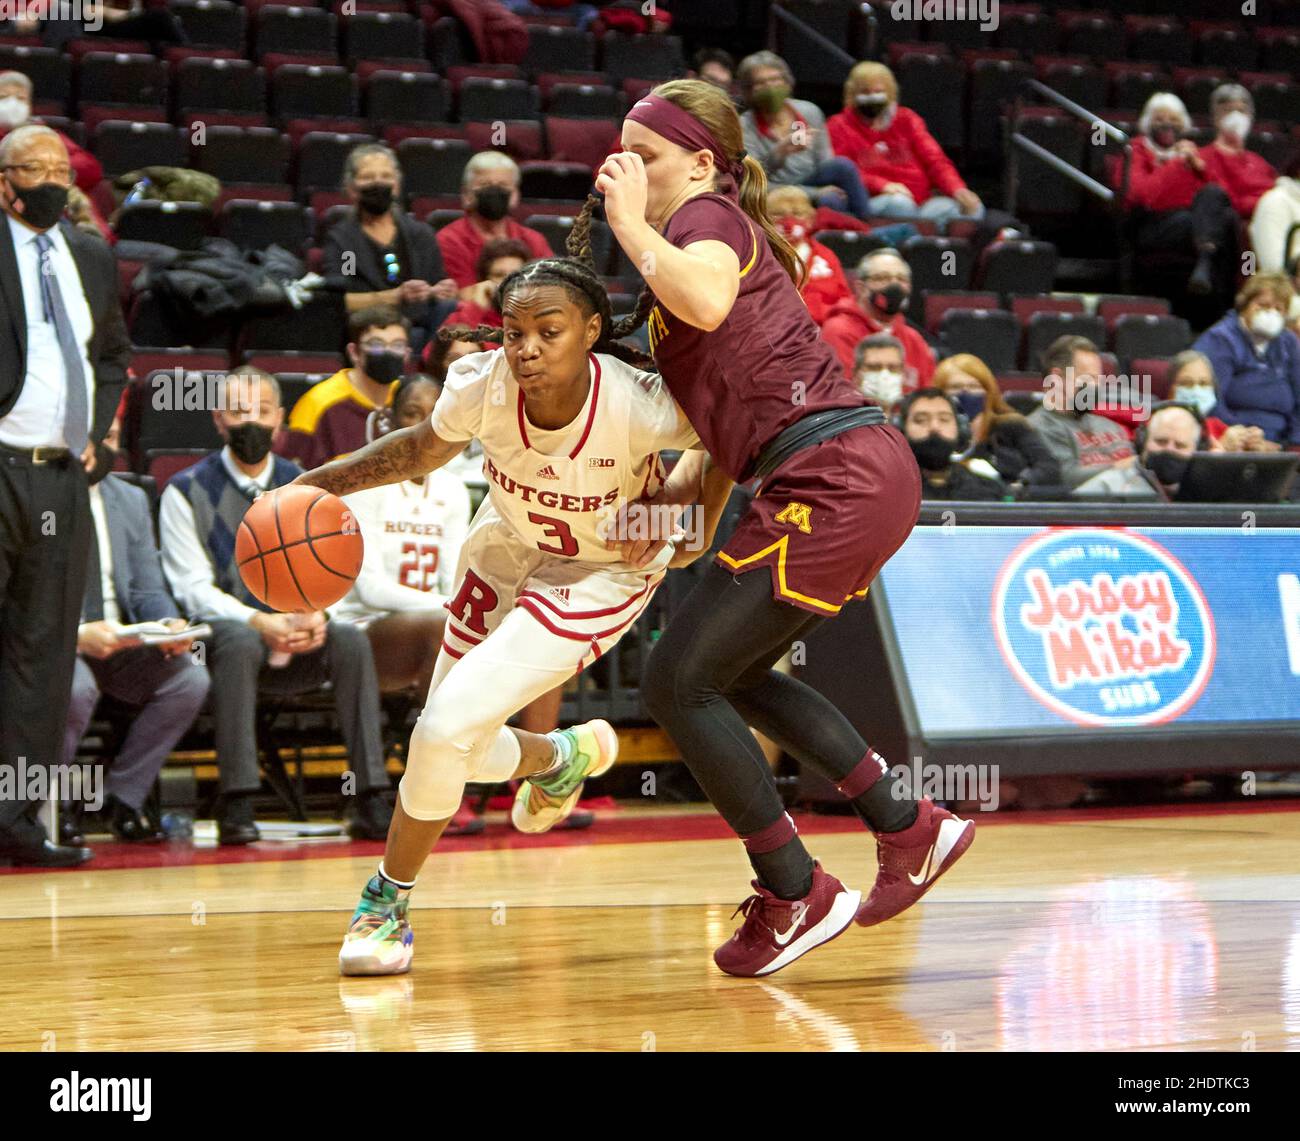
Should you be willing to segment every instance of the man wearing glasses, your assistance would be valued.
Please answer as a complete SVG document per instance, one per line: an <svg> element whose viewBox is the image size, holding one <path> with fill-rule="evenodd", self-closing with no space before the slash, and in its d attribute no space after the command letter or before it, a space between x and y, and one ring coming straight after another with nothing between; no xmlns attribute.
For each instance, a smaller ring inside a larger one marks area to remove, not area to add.
<svg viewBox="0 0 1300 1141"><path fill-rule="evenodd" d="M57 846L35 819L39 783L32 772L58 763L72 685L78 627L92 536L87 477L96 449L110 427L126 378L130 347L119 302L115 259L100 239L59 225L74 177L67 151L55 130L31 124L13 130L0 143L0 294L4 302L5 330L0 333L0 789L0 862L44 866L72 866L91 858L88 848Z"/></svg>
<svg viewBox="0 0 1300 1141"><path fill-rule="evenodd" d="M896 249L888 248L871 251L862 258L850 280L854 299L841 299L828 312L822 323L822 337L836 352L849 378L854 379L856 349L864 338L887 332L903 345L908 382L904 386L904 393L928 385L935 368L935 355L921 331L907 320L904 312L912 293L912 269Z"/></svg>
<svg viewBox="0 0 1300 1141"><path fill-rule="evenodd" d="M411 350L410 326L400 311L390 305L373 305L349 315L347 355L352 364L308 389L297 401L289 415L288 431L276 451L309 470L360 448L369 442L368 428L373 413L386 405L397 380L407 371Z"/></svg>

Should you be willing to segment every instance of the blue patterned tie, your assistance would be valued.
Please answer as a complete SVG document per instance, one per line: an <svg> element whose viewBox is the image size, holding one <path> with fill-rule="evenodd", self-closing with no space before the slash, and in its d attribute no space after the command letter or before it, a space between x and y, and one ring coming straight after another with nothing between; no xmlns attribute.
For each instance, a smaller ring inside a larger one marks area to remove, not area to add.
<svg viewBox="0 0 1300 1141"><path fill-rule="evenodd" d="M85 375L80 352L62 296L51 255L52 241L48 233L41 233L35 240L40 256L40 273L42 298L46 320L53 323L66 370L67 390L63 427L65 442L74 454L79 456L87 446L89 409Z"/></svg>

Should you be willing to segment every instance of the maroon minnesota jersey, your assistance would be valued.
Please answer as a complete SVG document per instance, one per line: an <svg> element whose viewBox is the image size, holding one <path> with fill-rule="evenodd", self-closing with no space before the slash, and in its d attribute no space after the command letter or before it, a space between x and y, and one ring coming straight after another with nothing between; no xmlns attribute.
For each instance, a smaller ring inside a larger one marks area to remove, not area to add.
<svg viewBox="0 0 1300 1141"><path fill-rule="evenodd" d="M747 482L758 451L784 428L804 416L821 410L865 405L868 400L847 381L834 351L824 342L797 289L768 244L763 231L734 201L720 194L708 193L691 199L673 213L662 236L678 249L700 240L721 240L735 252L740 264L740 288L734 306L722 324L711 332L689 325L656 302L648 318L649 343L659 371L701 439L702 445L736 483Z"/></svg>

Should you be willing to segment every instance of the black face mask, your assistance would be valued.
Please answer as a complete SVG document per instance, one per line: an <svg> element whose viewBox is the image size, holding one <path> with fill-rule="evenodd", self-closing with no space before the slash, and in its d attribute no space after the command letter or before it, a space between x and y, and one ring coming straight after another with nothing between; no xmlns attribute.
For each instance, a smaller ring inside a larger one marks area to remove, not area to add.
<svg viewBox="0 0 1300 1141"><path fill-rule="evenodd" d="M39 230L47 230L55 225L63 214L68 198L68 188L57 183L47 182L28 189L19 189L10 184L15 204L21 204L22 210L19 216L30 225Z"/></svg>
<svg viewBox="0 0 1300 1141"><path fill-rule="evenodd" d="M371 379L382 384L387 384L398 379L405 371L406 353L383 350L366 351L363 358L364 373Z"/></svg>
<svg viewBox="0 0 1300 1141"><path fill-rule="evenodd" d="M956 442L938 433L932 433L922 439L918 440L910 438L908 441L921 469L932 472L944 471L949 465L951 455L955 448Z"/></svg>
<svg viewBox="0 0 1300 1141"><path fill-rule="evenodd" d="M502 218L508 213L511 192L504 187L496 186L487 186L476 191L474 197L474 208L477 213L489 221L494 221Z"/></svg>
<svg viewBox="0 0 1300 1141"><path fill-rule="evenodd" d="M859 95L855 97L855 105L858 111L866 117L874 119L890 105L888 95L880 94L875 95Z"/></svg>
<svg viewBox="0 0 1300 1141"><path fill-rule="evenodd" d="M93 486L99 483L112 471L117 459L118 452L102 443L95 446L95 465L88 473L88 485Z"/></svg>
<svg viewBox="0 0 1300 1141"><path fill-rule="evenodd" d="M371 215L381 215L389 212L392 207L394 199L394 187L388 184L372 184L361 188L358 192L359 205L362 211Z"/></svg>
<svg viewBox="0 0 1300 1141"><path fill-rule="evenodd" d="M1160 483L1167 486L1178 485L1185 476L1190 464L1190 457L1167 451L1148 451L1143 460L1144 465L1152 472Z"/></svg>
<svg viewBox="0 0 1300 1141"><path fill-rule="evenodd" d="M232 452L240 461L250 464L260 463L272 449L273 429L255 422L246 422L228 429L227 440Z"/></svg>
<svg viewBox="0 0 1300 1141"><path fill-rule="evenodd" d="M908 300L908 294L905 288L897 283L892 283L884 288L873 292L870 298L873 307L882 313L891 317L897 314L901 310Z"/></svg>

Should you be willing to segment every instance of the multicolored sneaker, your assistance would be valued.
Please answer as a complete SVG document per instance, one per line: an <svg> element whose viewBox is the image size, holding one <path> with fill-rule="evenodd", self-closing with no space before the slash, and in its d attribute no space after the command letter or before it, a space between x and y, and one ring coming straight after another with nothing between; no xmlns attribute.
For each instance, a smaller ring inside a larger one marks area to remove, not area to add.
<svg viewBox="0 0 1300 1141"><path fill-rule="evenodd" d="M919 900L971 845L975 832L975 823L955 816L926 797L918 802L917 820L911 826L899 832L877 834L878 872L872 891L857 912L856 921L861 926L871 926L892 918Z"/></svg>
<svg viewBox="0 0 1300 1141"><path fill-rule="evenodd" d="M545 832L570 815L579 800L585 779L603 774L615 763L618 751L618 737L608 721L598 719L559 731L570 738L574 745L573 758L558 771L543 778L527 778L521 782L511 809L511 821L519 831L532 834Z"/></svg>
<svg viewBox="0 0 1300 1141"><path fill-rule="evenodd" d="M751 881L756 893L744 901L733 914L745 914L744 922L731 938L714 952L714 961L724 973L746 977L767 976L788 965L809 951L839 935L851 925L861 897L860 892L848 889L835 877L823 871L819 863L814 863L812 887L806 896L798 900L784 900L777 897L756 880Z"/></svg>
<svg viewBox="0 0 1300 1141"><path fill-rule="evenodd" d="M404 973L409 970L413 954L413 932L407 917L410 896L376 874L370 880L363 891L339 954L340 973L344 975L388 975Z"/></svg>

